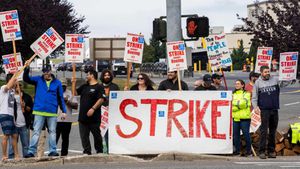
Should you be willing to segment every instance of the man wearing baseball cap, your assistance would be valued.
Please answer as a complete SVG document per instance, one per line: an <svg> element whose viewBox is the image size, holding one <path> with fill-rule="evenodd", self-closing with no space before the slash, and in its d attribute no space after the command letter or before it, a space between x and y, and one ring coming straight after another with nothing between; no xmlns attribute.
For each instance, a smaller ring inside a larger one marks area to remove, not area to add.
<svg viewBox="0 0 300 169"><path fill-rule="evenodd" d="M222 79L223 75L220 75L216 73L214 73L214 75L213 73L211 77L212 79L212 86L213 86L218 90L226 90L226 89L223 85L222 87L222 82L221 77Z"/></svg>
<svg viewBox="0 0 300 169"><path fill-rule="evenodd" d="M218 90L213 86L212 85L212 78L210 74L205 74L203 77L203 83L199 86L194 89L195 90Z"/></svg>
<svg viewBox="0 0 300 169"><path fill-rule="evenodd" d="M49 152L48 156L58 156L56 144L56 136L57 114L58 107L59 105L63 113L62 117L65 118L66 114L66 108L64 99L63 94L63 90L61 82L57 79L55 77L51 72L51 66L47 65L42 69L43 73L42 76L29 76L29 70L28 65L29 67L30 61L26 61L25 66L27 66L24 72L23 77L24 81L35 86L35 94L33 110L33 114L35 115L34 119L33 130L34 128L33 134L31 139L28 153L26 157L34 157L36 152L40 134L45 122L47 122L48 127L49 139Z"/></svg>

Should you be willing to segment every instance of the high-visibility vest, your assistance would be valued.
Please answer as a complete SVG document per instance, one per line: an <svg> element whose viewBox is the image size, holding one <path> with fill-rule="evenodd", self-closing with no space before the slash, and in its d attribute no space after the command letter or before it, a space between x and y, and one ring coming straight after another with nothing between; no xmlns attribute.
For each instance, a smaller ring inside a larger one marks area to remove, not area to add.
<svg viewBox="0 0 300 169"><path fill-rule="evenodd" d="M291 137L292 136L291 142L293 143L291 144L297 144L298 141L300 141L300 123L295 123L290 125L291 127L292 133Z"/></svg>

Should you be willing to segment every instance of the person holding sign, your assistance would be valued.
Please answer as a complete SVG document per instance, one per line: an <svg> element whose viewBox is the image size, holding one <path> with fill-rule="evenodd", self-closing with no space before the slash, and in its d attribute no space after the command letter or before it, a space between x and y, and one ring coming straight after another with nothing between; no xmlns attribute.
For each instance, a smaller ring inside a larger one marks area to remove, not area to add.
<svg viewBox="0 0 300 169"><path fill-rule="evenodd" d="M90 141L89 137L91 131L92 135L93 134L96 153L103 153L103 147L102 138L100 130L101 118L101 106L105 99L105 95L104 88L97 82L98 74L96 71L92 69L88 71L86 78L88 82L77 88L77 94L81 96L80 98L80 102L79 119L78 117L79 125L79 129L83 150L83 154L92 155ZM72 79L72 82L75 82L75 79Z"/></svg>
<svg viewBox="0 0 300 169"><path fill-rule="evenodd" d="M150 90L154 90L153 86L154 84L152 80L150 80L150 79L146 74L142 73L140 73L139 75L138 73L137 79L137 83L130 88L130 90L136 90L141 91Z"/></svg>
<svg viewBox="0 0 300 169"><path fill-rule="evenodd" d="M16 102L14 96L14 89L16 85L17 81L17 80L12 74L8 74L6 77L6 85L1 86L0 93L0 124L2 128L3 135L4 135L2 139L2 161L4 161L8 159L7 152L7 143L10 136L12 139L12 144L14 152L15 158L17 160L19 160L19 155L18 151L17 140L18 136L16 126L14 120L14 116L16 109Z"/></svg>
<svg viewBox="0 0 300 169"><path fill-rule="evenodd" d="M104 88L105 94L106 99L105 100L103 103L103 107L104 105L108 110L109 102L109 97L110 91L118 91L120 90L118 85L112 82L114 77L113 74L110 70L106 69L104 69L101 73L100 79L102 83L100 85ZM105 144L106 142L107 153L109 153L108 150L109 150L108 135L108 131L106 131L106 134L102 133L102 135L104 134ZM101 113L104 113L106 111L101 111ZM104 118L106 116L101 116L101 118Z"/></svg>
<svg viewBox="0 0 300 169"><path fill-rule="evenodd" d="M57 120L56 135L56 144L58 143L60 136L62 137L61 154L61 156L66 156L68 155L69 141L69 135L71 131L72 123L73 122L71 118L72 114L72 109L76 109L78 108L78 104L76 98L73 97L71 91L67 89L67 79L65 78L60 79L60 80L62 84L64 100L66 104L67 113L67 117L65 119L61 118L61 116L58 116ZM59 114L61 115L62 111L63 110L59 109Z"/></svg>
<svg viewBox="0 0 300 169"><path fill-rule="evenodd" d="M169 71L167 74L167 79L163 81L159 84L158 90L165 90L169 91L174 90L179 90L178 81L177 71ZM180 82L182 87L182 90L188 90L188 86L185 82L181 80Z"/></svg>
<svg viewBox="0 0 300 169"><path fill-rule="evenodd" d="M278 124L278 117L279 101L280 91L279 87L283 87L283 85L279 85L280 83L278 77L270 76L270 70L269 66L261 66L260 68L261 76L257 79L253 88L252 97L252 101L253 107L255 112L261 114L260 140L259 155L260 159L266 159L265 148L266 150L266 139L269 132L268 141L268 158L276 158L275 147L275 136ZM292 84L296 81L294 81L290 84Z"/></svg>
<svg viewBox="0 0 300 169"><path fill-rule="evenodd" d="M55 77L51 72L51 67L48 65L42 69L43 75L41 76L35 76L29 77L29 68L25 69L23 76L23 80L28 83L34 85L36 89L34 101L33 114L35 115L33 128L34 128L33 134L31 139L28 153L26 157L28 158L33 157L36 152L40 134L46 120L48 126L49 138L49 152L48 156L58 156L56 144L56 136L57 114L58 104L62 111L62 118L66 118L66 108L64 99L63 94L63 90L61 82L57 79ZM28 67L30 63L28 60L25 64Z"/></svg>
<svg viewBox="0 0 300 169"><path fill-rule="evenodd" d="M240 153L240 130L242 130L242 132L246 141L246 152L245 156L247 156L251 155L251 143L250 132L251 114L250 107L251 109L251 104L250 93L245 90L245 83L244 81L239 79L235 83L235 89L233 92L232 108L233 128L233 140L235 148L234 156L235 155L239 155Z"/></svg>

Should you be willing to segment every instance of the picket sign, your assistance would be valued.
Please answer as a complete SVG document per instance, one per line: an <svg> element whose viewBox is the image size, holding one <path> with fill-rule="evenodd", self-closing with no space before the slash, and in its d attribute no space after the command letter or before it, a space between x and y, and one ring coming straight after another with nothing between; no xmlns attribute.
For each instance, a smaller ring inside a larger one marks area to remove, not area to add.
<svg viewBox="0 0 300 169"><path fill-rule="evenodd" d="M144 45L144 35L140 34L127 33L124 56L124 61L127 62L127 80L125 85L129 90L130 80L130 76L132 67L132 63L134 63L141 64L142 62L143 53Z"/></svg>
<svg viewBox="0 0 300 169"><path fill-rule="evenodd" d="M55 49L61 45L64 41L60 36L54 29L54 28L51 27L29 47L35 52L33 56L32 55L28 61L28 64L30 64L34 58L38 55L41 59L44 59L52 53ZM28 65L24 65L21 70L17 73L14 75L17 77L22 73L27 66Z"/></svg>
<svg viewBox="0 0 300 169"><path fill-rule="evenodd" d="M257 52L257 56L256 60L255 71L256 73L260 73L260 67L263 66L268 66L270 69L271 63L273 52L273 47L258 47Z"/></svg>
<svg viewBox="0 0 300 169"><path fill-rule="evenodd" d="M230 91L135 91L111 91L109 99L109 112L114 115L109 116L109 152L116 154L155 154L175 152L184 153L228 154L232 153L233 148L232 139L232 119L231 110L232 92Z"/></svg>
<svg viewBox="0 0 300 169"><path fill-rule="evenodd" d="M282 81L290 81L296 79L297 74L298 60L298 52L286 52L284 53L280 53L280 59L279 76L279 80Z"/></svg>
<svg viewBox="0 0 300 169"><path fill-rule="evenodd" d="M19 40L23 39L22 38L22 36L20 26L19 18L17 10L12 10L10 11L6 11L0 12L0 19L2 34L4 42Z"/></svg>

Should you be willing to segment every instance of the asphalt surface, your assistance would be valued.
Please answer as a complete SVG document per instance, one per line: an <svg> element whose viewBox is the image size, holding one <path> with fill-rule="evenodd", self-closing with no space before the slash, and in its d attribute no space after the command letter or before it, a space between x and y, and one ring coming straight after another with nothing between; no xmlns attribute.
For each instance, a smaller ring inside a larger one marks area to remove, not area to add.
<svg viewBox="0 0 300 169"><path fill-rule="evenodd" d="M265 168L275 168L281 165L285 165L285 163L277 164L262 164L258 163L252 164L247 165L233 162L223 161L215 163L210 161L201 161L199 162L192 162L189 166L185 167L186 163L173 163L171 162L167 164L158 162L151 165L147 163L143 164L145 166L138 166L142 164L101 164L100 166L104 168L159 168L161 165L161 168L199 168L201 165L201 168L224 168L228 167L233 168L254 168L258 167ZM300 122L299 116L300 112L300 84L298 82L294 84L281 89L280 104L281 109L279 111L279 123L278 130L281 130L287 127L291 123L296 122ZM69 156L82 154L82 148L79 133L78 123L74 123L70 135L70 141ZM231 91L233 89L233 85L236 79L240 79L244 80L248 83L248 72L235 71L231 73L229 72L225 72L226 79L228 87ZM202 79L202 77L205 72L200 73L196 72L193 77L188 77L182 78L188 85L191 90L194 88L193 83L198 79ZM83 165L69 165L63 167L65 168L70 168L74 169L79 168L96 168L100 165L92 164L87 166ZM164 80L166 76L159 77L158 75L153 75L151 79L158 85L160 81ZM58 72L56 77L65 77L69 78L72 76L72 72L65 72L65 76L62 72ZM85 78L85 73L77 73L77 78ZM135 73L134 76L131 80L135 83L136 75ZM48 144L45 145L45 151L49 150L48 149ZM126 78L126 76L119 76L116 78ZM59 141L58 145L58 149L60 149L61 144ZM93 145L93 140L91 137L91 145ZM0 149L0 157L2 156L2 152ZM300 164L294 163L298 165L298 168L300 168ZM55 167L50 165L49 168L54 168ZM33 72L34 75L39 73ZM20 149L21 145L19 145L19 150ZM3 132L1 130L0 134ZM47 154L47 152L44 153Z"/></svg>

